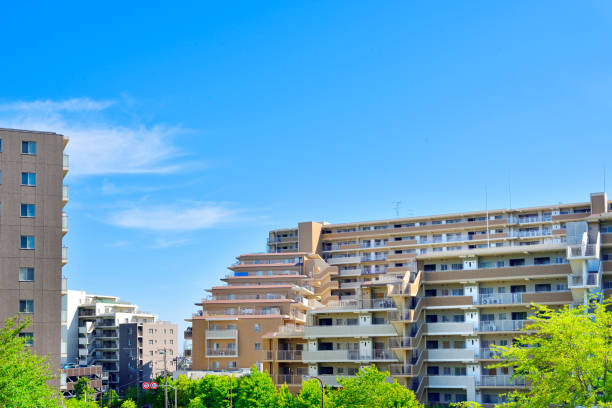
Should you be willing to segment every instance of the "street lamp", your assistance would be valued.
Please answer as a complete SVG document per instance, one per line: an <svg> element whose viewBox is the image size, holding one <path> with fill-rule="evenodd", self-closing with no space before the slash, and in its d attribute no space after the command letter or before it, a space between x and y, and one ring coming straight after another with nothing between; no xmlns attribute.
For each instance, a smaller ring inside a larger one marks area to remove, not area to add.
<svg viewBox="0 0 612 408"><path fill-rule="evenodd" d="M321 394L322 392L321 399L321 408L324 408L324 386L322 381L319 377L313 376L305 376L305 377L314 379L318 380L319 383L321 388Z"/></svg>

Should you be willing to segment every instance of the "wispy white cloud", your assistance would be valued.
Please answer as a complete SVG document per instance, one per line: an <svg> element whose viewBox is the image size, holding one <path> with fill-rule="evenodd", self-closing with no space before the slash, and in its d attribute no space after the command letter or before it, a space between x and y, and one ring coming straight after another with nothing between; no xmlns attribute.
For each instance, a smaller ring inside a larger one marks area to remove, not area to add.
<svg viewBox="0 0 612 408"><path fill-rule="evenodd" d="M67 150L71 157L70 176L124 174L161 173L175 172L183 167L176 161L182 154L172 141L175 136L186 131L179 126L170 126L162 124L147 125L138 123L129 126L116 124L106 112L116 102L103 100L94 100L87 98L75 98L64 100L43 100L26 102L20 101L0 104L0 127L50 131L63 134L70 139Z"/></svg>
<svg viewBox="0 0 612 408"><path fill-rule="evenodd" d="M84 98L73 98L59 101L49 100L40 100L27 102L21 101L0 104L0 111L15 111L19 112L40 111L48 112L69 111L100 111L106 109L116 102L109 100L96 101L86 97Z"/></svg>
<svg viewBox="0 0 612 408"><path fill-rule="evenodd" d="M158 238L155 242L154 248L160 249L171 248L185 245L191 241L190 239L176 239Z"/></svg>
<svg viewBox="0 0 612 408"><path fill-rule="evenodd" d="M225 224L238 221L240 217L240 211L221 204L199 203L182 205L145 207L141 206L118 211L110 215L108 219L111 224L125 228L140 229L158 231L191 231L211 228L221 224Z"/></svg>

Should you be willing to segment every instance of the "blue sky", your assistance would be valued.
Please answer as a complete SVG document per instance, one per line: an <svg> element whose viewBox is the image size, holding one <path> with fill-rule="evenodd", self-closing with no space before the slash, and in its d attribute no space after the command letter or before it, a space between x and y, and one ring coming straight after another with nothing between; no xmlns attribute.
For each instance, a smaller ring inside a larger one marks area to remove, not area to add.
<svg viewBox="0 0 612 408"><path fill-rule="evenodd" d="M490 208L508 207L508 183L514 207L559 202L586 201L590 192L603 190L603 165L611 169L612 85L612 6L605 1L481 2L373 2L356 0L349 2L184 2L180 6L151 2L107 2L103 8L81 3L5 4L0 29L0 126L59 131L70 137L71 169L66 181L70 186L70 233L64 238L71 260L64 270L71 288L119 296L182 326L197 302L240 253L265 250L266 231L308 220L337 222L394 217L393 201L401 201L400 216L484 209L485 186Z"/></svg>

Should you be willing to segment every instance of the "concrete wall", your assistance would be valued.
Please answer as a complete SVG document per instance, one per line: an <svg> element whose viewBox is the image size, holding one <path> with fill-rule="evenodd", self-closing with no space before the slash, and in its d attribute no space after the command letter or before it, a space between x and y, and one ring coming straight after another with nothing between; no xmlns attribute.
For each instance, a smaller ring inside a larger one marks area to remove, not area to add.
<svg viewBox="0 0 612 408"><path fill-rule="evenodd" d="M39 354L48 356L51 367L54 373L59 369L60 362L61 320L61 283L62 269L61 252L62 244L61 225L62 221L63 145L63 136L56 133L30 132L0 129L0 139L2 139L2 151L0 155L0 169L2 173L2 182L0 186L0 198L2 213L0 220L0 321L4 322L9 317L18 315L19 300L34 300L34 313L20 315L21 321L29 317L34 323L25 330L34 334L34 351ZM35 277L33 282L19 282L19 267L35 267ZM20 218L20 207L21 203L36 204L36 218ZM19 246L20 235L35 235L35 250L22 250ZM21 172L36 172L36 187L21 186ZM35 141L37 145L37 155L25 155L21 153L21 141Z"/></svg>

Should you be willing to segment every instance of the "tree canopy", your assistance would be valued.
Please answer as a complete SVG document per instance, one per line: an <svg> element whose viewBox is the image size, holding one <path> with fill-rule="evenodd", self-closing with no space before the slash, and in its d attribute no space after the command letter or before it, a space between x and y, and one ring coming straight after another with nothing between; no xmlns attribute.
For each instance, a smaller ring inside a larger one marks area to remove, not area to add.
<svg viewBox="0 0 612 408"><path fill-rule="evenodd" d="M38 408L57 407L60 397L55 389L49 386L47 382L54 378L49 368L45 358L36 355L30 351L30 347L26 347L26 339L18 334L29 325L29 320L18 325L16 317L8 319L4 328L0 329L0 406L10 408Z"/></svg>

